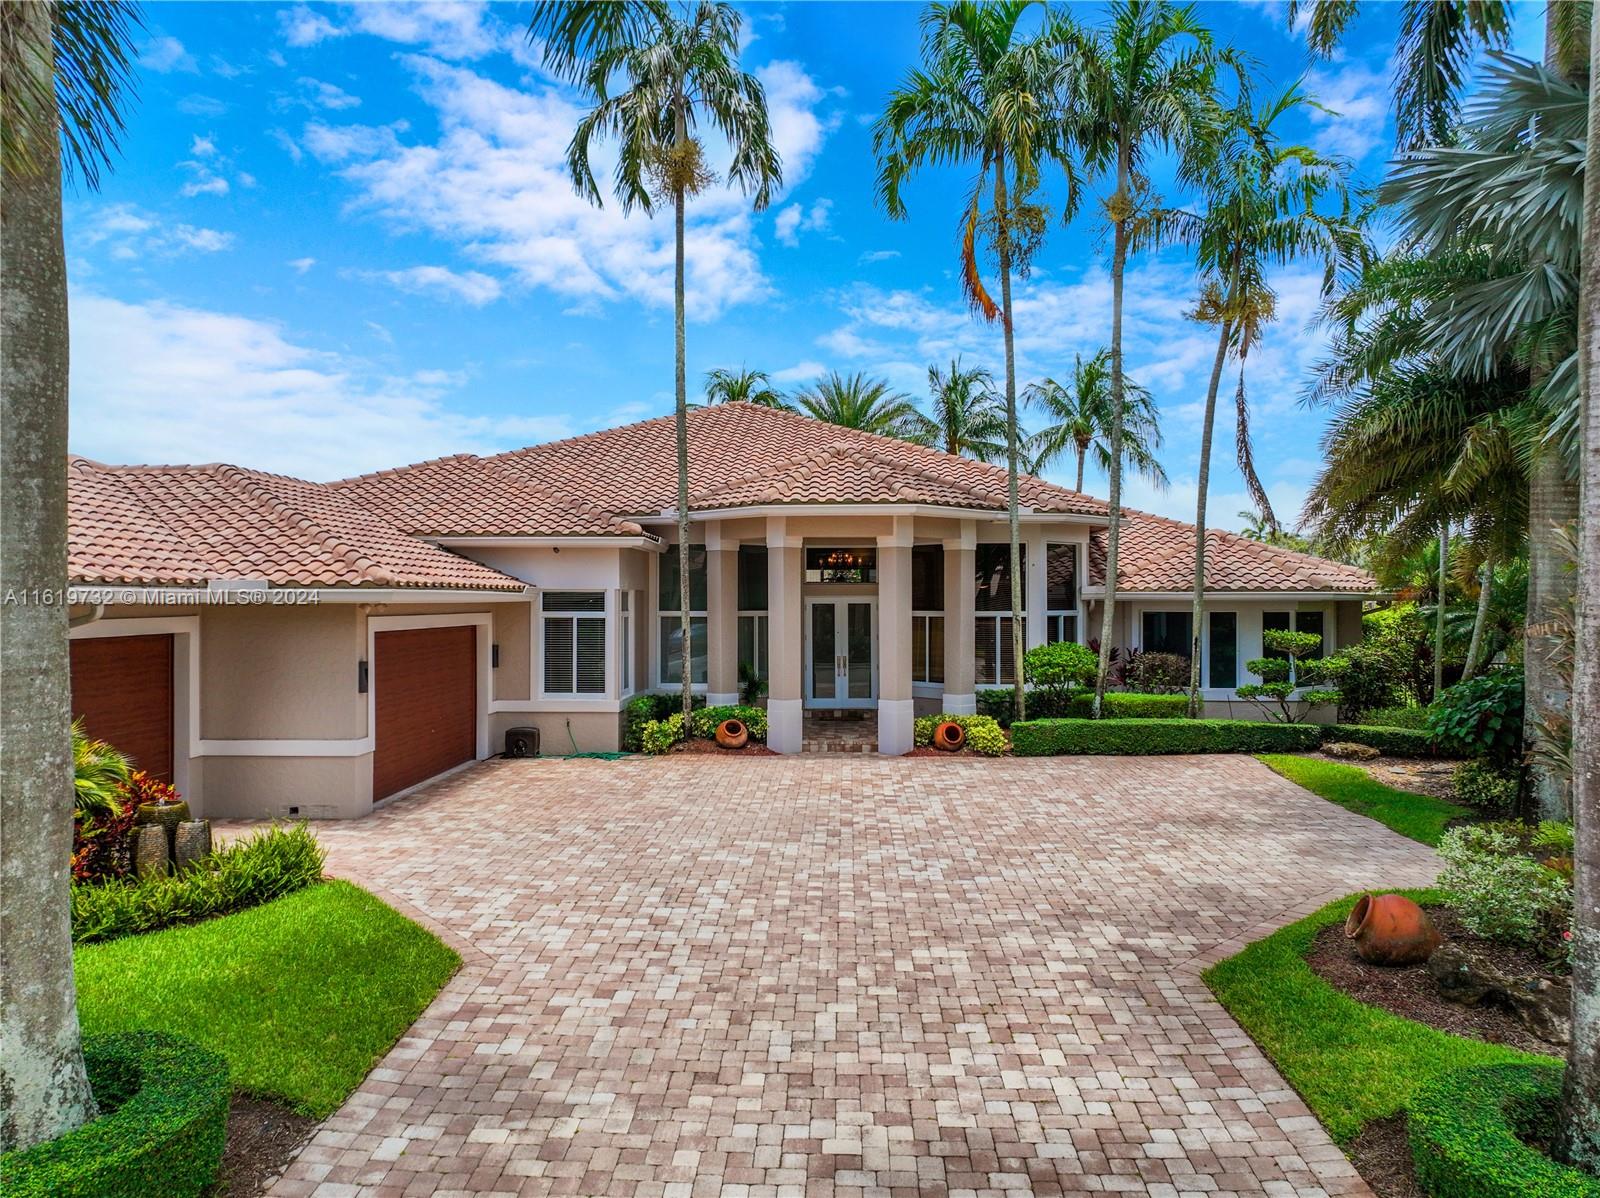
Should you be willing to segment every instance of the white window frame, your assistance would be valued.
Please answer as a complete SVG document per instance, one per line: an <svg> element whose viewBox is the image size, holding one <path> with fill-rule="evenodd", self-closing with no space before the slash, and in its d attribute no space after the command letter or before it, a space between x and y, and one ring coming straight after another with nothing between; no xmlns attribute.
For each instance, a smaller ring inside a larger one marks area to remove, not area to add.
<svg viewBox="0 0 1600 1198"><path fill-rule="evenodd" d="M1045 541L1042 567L1045 571L1045 586L1046 604L1044 634L1046 644L1057 643L1051 639L1058 621L1069 618L1073 621L1074 636L1058 638L1073 643L1082 643L1081 639L1084 621L1082 611L1082 577L1081 570L1083 559L1079 542L1067 541ZM1074 557L1074 589L1077 605L1069 608L1054 608L1048 606L1048 573L1050 551L1056 548L1070 549Z"/></svg>
<svg viewBox="0 0 1600 1198"><path fill-rule="evenodd" d="M943 646L935 659L931 634L932 621L940 621L941 631L945 631L946 612L942 610L913 610L911 614L913 643L912 666L912 684L942 688L944 684L945 664ZM915 644L920 639L922 643L925 663L924 676L918 676L914 663L916 659ZM936 668L939 677L931 676Z"/></svg>
<svg viewBox="0 0 1600 1198"><path fill-rule="evenodd" d="M618 602L619 636L619 681L620 691L623 696L631 695L634 669L632 616L630 592L626 589L619 591Z"/></svg>
<svg viewBox="0 0 1600 1198"><path fill-rule="evenodd" d="M763 678L770 678L770 618L768 609L739 609L736 614L735 654L737 659L739 647L743 639L743 622L747 619L754 620L752 640L757 675ZM742 663L736 660L736 668Z"/></svg>
<svg viewBox="0 0 1600 1198"><path fill-rule="evenodd" d="M579 656L578 620L598 621L601 625L601 645L610 645L609 632L610 605L606 589L601 588L552 588L540 593L538 639L540 650L538 684L540 697L570 700L605 700L610 696L613 665L609 650L602 653L602 685L599 691L578 690ZM572 672L573 690L551 690L546 685L551 651L546 638L548 620L570 619L574 625L572 632ZM602 604L600 611L548 611L544 605L551 594L598 596Z"/></svg>
<svg viewBox="0 0 1600 1198"><path fill-rule="evenodd" d="M977 648L985 637L991 638L995 646L996 675L1002 675L1002 667L1004 643L1001 621L1011 619L1011 611L974 612L974 686L980 688L990 688L1014 685L1014 680L980 676ZM1023 621L1023 642L1026 650L1028 616L1024 610ZM986 621L990 627L985 628Z"/></svg>
<svg viewBox="0 0 1600 1198"><path fill-rule="evenodd" d="M677 689L682 685L680 680L669 681L663 668L663 656L668 636L666 620L679 618L680 612L675 599L670 609L660 606L661 575L665 553L652 555L650 577L651 596L655 603L656 613L649 674L655 690ZM706 660L707 680L691 682L691 691L697 693L709 693L710 642L709 609L690 609L691 635L694 621L698 619L706 621L707 656ZM691 542L690 549L705 548L701 543ZM708 561L707 596L709 602L709 565Z"/></svg>

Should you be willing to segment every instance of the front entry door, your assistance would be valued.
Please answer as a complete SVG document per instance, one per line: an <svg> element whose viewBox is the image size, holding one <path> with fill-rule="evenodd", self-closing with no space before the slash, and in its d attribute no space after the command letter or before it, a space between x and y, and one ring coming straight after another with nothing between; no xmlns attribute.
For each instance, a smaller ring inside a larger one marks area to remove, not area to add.
<svg viewBox="0 0 1600 1198"><path fill-rule="evenodd" d="M876 703L875 606L874 600L817 598L807 601L806 635L806 706L821 708L869 707Z"/></svg>

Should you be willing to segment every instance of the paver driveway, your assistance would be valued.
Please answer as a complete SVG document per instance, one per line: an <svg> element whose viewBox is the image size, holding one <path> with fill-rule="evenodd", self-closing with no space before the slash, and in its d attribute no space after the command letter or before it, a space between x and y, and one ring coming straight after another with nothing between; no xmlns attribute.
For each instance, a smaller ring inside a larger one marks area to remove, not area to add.
<svg viewBox="0 0 1600 1198"><path fill-rule="evenodd" d="M1200 968L1293 916L1362 886L1423 885L1435 872L1431 851L1315 798L1245 757L972 761L862 758L676 759L484 763L361 821L319 826L333 870L377 887L454 936L468 962L408 1035L293 1162L272 1195L576 1194L606 1196L995 1195L1124 1192L1157 1195L1365 1195L1369 1193L1300 1102L1199 981Z"/></svg>

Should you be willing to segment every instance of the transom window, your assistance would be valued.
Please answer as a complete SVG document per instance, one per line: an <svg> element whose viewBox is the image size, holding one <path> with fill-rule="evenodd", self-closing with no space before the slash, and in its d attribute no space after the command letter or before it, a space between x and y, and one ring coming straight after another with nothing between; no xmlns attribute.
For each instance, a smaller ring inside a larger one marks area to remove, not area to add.
<svg viewBox="0 0 1600 1198"><path fill-rule="evenodd" d="M809 583L872 583L877 581L877 564L876 549L869 547L823 547L805 548L805 581Z"/></svg>

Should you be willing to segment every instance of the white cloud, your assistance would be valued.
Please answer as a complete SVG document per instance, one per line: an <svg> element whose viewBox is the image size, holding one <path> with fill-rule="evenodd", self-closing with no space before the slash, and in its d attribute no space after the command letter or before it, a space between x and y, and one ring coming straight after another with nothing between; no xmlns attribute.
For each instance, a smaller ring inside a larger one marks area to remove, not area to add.
<svg viewBox="0 0 1600 1198"><path fill-rule="evenodd" d="M228 110L227 104L212 97L199 94L191 94L180 99L176 105L178 111L187 115L212 118L225 114Z"/></svg>
<svg viewBox="0 0 1600 1198"><path fill-rule="evenodd" d="M818 199L808 210L802 203L792 204L778 212L774 223L775 233L779 241L793 248L799 244L799 234L803 231L825 232L830 226L831 199Z"/></svg>
<svg viewBox="0 0 1600 1198"><path fill-rule="evenodd" d="M879 250L863 252L858 259L858 264L873 264L894 259L901 257L901 252L896 250Z"/></svg>
<svg viewBox="0 0 1600 1198"><path fill-rule="evenodd" d="M235 239L235 234L181 224L174 228L173 235L177 242L187 248L202 252L215 252L231 248Z"/></svg>
<svg viewBox="0 0 1600 1198"><path fill-rule="evenodd" d="M178 39L168 36L153 37L145 46L139 56L140 67L158 73L169 73L173 72L196 73L198 69L196 62Z"/></svg>
<svg viewBox="0 0 1600 1198"><path fill-rule="evenodd" d="M459 300L479 308L501 296L501 285L494 277L477 271L458 272L442 266L421 265L414 267L389 271L363 272L361 277L381 280L407 293Z"/></svg>
<svg viewBox="0 0 1600 1198"><path fill-rule="evenodd" d="M286 264L292 268L300 275L305 275L315 264L317 260L313 257L308 256L289 260Z"/></svg>
<svg viewBox="0 0 1600 1198"><path fill-rule="evenodd" d="M584 111L568 92L553 87L509 88L469 70L427 57L402 58L418 79L418 91L438 116L438 139L406 144L404 125L374 126L312 124L304 131L303 146L324 161L345 164L343 173L359 190L358 206L375 212L403 231L423 230L460 245L471 257L513 273L520 282L565 296L579 312L626 297L657 308L671 304L673 257L670 220L623 213L613 198L597 209L575 193L564 162L572 127ZM717 185L691 203L687 232L690 316L706 320L731 305L762 298L770 291L757 259L750 201L736 189ZM824 96L793 64L779 64L768 98L789 184L798 184L823 141L824 125L804 110ZM616 147L597 145L593 169L603 184L611 177ZM712 168L725 167L727 147L714 143L708 147Z"/></svg>
<svg viewBox="0 0 1600 1198"><path fill-rule="evenodd" d="M302 98L290 102L331 110L343 110L359 106L362 102L360 98L345 91L336 85L310 77L302 76L297 81L303 92Z"/></svg>
<svg viewBox="0 0 1600 1198"><path fill-rule="evenodd" d="M425 49L428 53L452 60L473 59L520 44L523 34L490 14L486 4L461 0L422 0L418 2L395 0L385 3L344 4L337 10L344 23L336 24L326 16L301 4L278 15L288 45L303 47L359 33Z"/></svg>
<svg viewBox="0 0 1600 1198"><path fill-rule="evenodd" d="M162 302L132 303L81 291L73 295L74 354L72 367L73 451L107 462L223 461L315 479L328 479L450 453L489 452L573 432L566 417L502 418L463 415L446 402L463 377L457 372L419 372L406 376L387 375L362 360L308 348L277 325L245 317Z"/></svg>
<svg viewBox="0 0 1600 1198"><path fill-rule="evenodd" d="M811 382L828 372L828 368L825 364L812 360L804 360L789 367L770 372L770 378L773 383L780 385Z"/></svg>
<svg viewBox="0 0 1600 1198"><path fill-rule="evenodd" d="M207 157L216 154L215 140L210 136L203 136L196 134L193 138L190 151L191 155L196 158Z"/></svg>
<svg viewBox="0 0 1600 1198"><path fill-rule="evenodd" d="M288 132L280 128L274 128L269 131L269 136L281 146L295 164L299 164L304 158L304 152Z"/></svg>
<svg viewBox="0 0 1600 1198"><path fill-rule="evenodd" d="M1390 101L1391 81L1386 69L1369 67L1359 62L1310 71L1305 79L1305 90L1329 111L1306 110L1316 132L1312 140L1315 148L1327 154L1340 155L1358 163L1370 153L1387 142L1386 125Z"/></svg>
<svg viewBox="0 0 1600 1198"><path fill-rule="evenodd" d="M278 15L285 40L290 46L299 47L314 45L326 39L343 36L346 31L337 27L323 15L303 5L298 5L290 9L280 11Z"/></svg>
<svg viewBox="0 0 1600 1198"><path fill-rule="evenodd" d="M187 198L205 195L223 196L228 194L230 188L227 180L202 168L196 172L196 176L180 188L179 194Z"/></svg>
<svg viewBox="0 0 1600 1198"><path fill-rule="evenodd" d="M69 242L74 251L97 250L114 260L124 262L141 260L148 257L173 257L187 252L212 253L232 248L236 238L233 233L182 223L170 223L131 203L95 205L71 223Z"/></svg>

